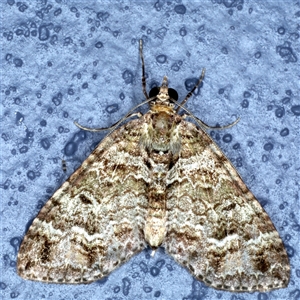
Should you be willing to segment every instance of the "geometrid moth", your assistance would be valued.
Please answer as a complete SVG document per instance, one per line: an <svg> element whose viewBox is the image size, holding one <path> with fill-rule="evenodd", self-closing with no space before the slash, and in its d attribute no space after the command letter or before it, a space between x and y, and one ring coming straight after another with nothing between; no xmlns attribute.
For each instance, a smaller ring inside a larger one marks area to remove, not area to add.
<svg viewBox="0 0 300 300"><path fill-rule="evenodd" d="M265 291L286 287L289 281L290 269L288 257L279 235L267 214L245 184L231 163L203 129L210 128L190 113L183 105L204 79L204 70L198 82L181 103L177 102L178 95L175 90L168 88L168 79L164 76L161 87L152 89L147 95L143 52L140 40L140 54L142 62L142 86L146 100L138 106L149 102L150 110L145 114L131 112L113 127L113 131L105 138L82 164L54 194L41 210L25 236L18 254L18 274L26 279L46 282L71 284L92 282L105 276L149 245L154 250L161 246L179 263L188 269L195 278L214 288L236 292ZM124 120L134 116L139 117L121 126ZM95 131L102 129L90 129L77 124L81 129ZM191 117L198 125L185 121ZM186 112L182 116L178 113L181 108Z"/></svg>

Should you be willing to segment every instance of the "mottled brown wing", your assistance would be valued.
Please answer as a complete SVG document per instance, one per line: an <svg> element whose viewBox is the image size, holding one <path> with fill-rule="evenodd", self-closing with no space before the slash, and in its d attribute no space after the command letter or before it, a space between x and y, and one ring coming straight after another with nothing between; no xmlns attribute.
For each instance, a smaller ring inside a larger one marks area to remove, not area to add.
<svg viewBox="0 0 300 300"><path fill-rule="evenodd" d="M190 122L182 122L180 126L181 144L181 150L179 159L173 168L169 171L167 202L168 217L167 224L167 232L164 244L167 253L174 257L176 261L186 267L197 279L214 288L232 291L265 291L287 286L289 281L290 269L288 257L279 235L267 214L256 199L243 182L238 173L218 147L212 141L207 134Z"/></svg>
<svg viewBox="0 0 300 300"><path fill-rule="evenodd" d="M99 279L108 274L135 254L143 250L146 246L144 239L143 230L147 205L146 183L149 177L148 170L144 164L139 145L142 124L142 120L133 120L115 131L105 138L81 166L54 194L41 210L29 229L21 245L18 256L18 272L20 276L26 279L57 283L88 283Z"/></svg>

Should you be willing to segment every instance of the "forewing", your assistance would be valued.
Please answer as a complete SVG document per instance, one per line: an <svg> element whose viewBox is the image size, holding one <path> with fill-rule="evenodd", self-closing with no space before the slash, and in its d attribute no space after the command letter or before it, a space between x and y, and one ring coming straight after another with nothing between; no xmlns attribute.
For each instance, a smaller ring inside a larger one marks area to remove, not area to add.
<svg viewBox="0 0 300 300"><path fill-rule="evenodd" d="M167 252L174 257L176 261L188 268L196 278L215 288L233 291L252 291L259 290L263 291L288 286L290 270L288 257L279 235L267 214L256 199L243 182L238 173L218 147L214 144L207 134L190 122L182 122L180 126L181 148L179 159L169 173L168 183L167 208L168 212L167 231L164 246Z"/></svg>
<svg viewBox="0 0 300 300"><path fill-rule="evenodd" d="M147 206L146 191L146 185L149 177L148 170L144 165L139 145L142 124L142 120L133 120L115 131L104 139L93 152L73 174L54 194L41 210L29 229L21 245L18 256L18 274L26 279L48 282L67 283L83 283L95 281L106 275L135 254L144 249L146 245L143 235L143 230Z"/></svg>

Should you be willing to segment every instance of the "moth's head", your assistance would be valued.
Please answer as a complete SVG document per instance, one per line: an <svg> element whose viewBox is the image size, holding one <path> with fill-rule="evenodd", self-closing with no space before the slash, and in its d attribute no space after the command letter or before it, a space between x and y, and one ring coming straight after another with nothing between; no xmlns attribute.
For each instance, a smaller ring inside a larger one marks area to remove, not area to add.
<svg viewBox="0 0 300 300"><path fill-rule="evenodd" d="M173 107L174 101L171 100L173 100L177 101L178 99L178 95L177 91L173 89L168 87L168 80L167 76L164 76L162 83L160 87L156 87L152 88L149 94L149 98L156 97L153 101L156 104L163 104L168 105L172 104Z"/></svg>

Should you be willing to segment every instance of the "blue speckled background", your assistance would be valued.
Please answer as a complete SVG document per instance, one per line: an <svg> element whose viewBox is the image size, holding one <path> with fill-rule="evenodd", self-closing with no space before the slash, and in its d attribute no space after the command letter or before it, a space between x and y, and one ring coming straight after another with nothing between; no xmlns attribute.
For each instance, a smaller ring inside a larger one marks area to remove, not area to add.
<svg viewBox="0 0 300 300"><path fill-rule="evenodd" d="M1 20L1 180L1 210L0 285L1 299L145 299L246 299L300 299L299 217L299 128L300 122L299 79L299 33L300 5L295 1L247 1L239 0L185 1L88 1L42 0L30 1L0 0ZM16 258L19 245L30 223L50 196L82 162L103 137L104 133L82 132L73 123L74 119L87 127L107 127L119 120L132 108L144 99L141 87L141 64L138 51L138 40L143 37L148 87L160 82L165 74L169 77L171 87L177 89L180 99L184 98L191 80L199 76L203 67L207 70L203 87L198 95L191 98L187 106L195 115L211 126L231 124L238 115L242 120L232 128L209 133L237 168L244 180L265 208L284 241L291 260L291 281L287 288L266 293L238 294L214 290L193 279L189 273L161 251L151 258L146 250L115 271L107 278L89 285L57 285L26 281L16 275ZM66 160L67 170L63 171L62 160Z"/></svg>

